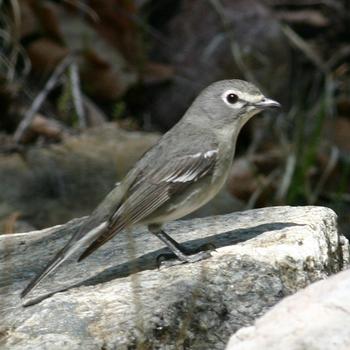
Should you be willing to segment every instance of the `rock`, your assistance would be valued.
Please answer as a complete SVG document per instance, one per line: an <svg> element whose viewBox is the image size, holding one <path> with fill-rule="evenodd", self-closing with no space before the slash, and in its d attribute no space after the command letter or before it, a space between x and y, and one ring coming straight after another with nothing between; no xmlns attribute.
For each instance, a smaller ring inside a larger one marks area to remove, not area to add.
<svg viewBox="0 0 350 350"><path fill-rule="evenodd" d="M31 233L0 236L0 320L0 345L2 349L20 350L33 349L134 349L139 348L156 349L223 349L230 335L241 327L249 325L286 295L293 293L313 282L340 270L349 263L348 242L337 234L335 213L328 208L316 207L273 207L202 219L174 222L166 226L166 230L178 241L194 248L211 241L218 248L209 259L193 264L184 264L158 270L156 266L156 256L165 251L162 243L141 228L123 232L82 263L76 264L73 257L62 265L55 276L46 280L25 302L28 307L22 308L19 293L29 281L63 245L84 219L77 219L65 225Z"/></svg>
<svg viewBox="0 0 350 350"><path fill-rule="evenodd" d="M277 305L255 322L253 326L240 329L236 334L231 337L227 350L277 350L281 349L296 350L302 349L325 350L350 350L350 330L347 326L350 321L350 269L339 273L324 281L320 281L287 298Z"/></svg>
<svg viewBox="0 0 350 350"><path fill-rule="evenodd" d="M73 218L88 214L126 173L131 167L158 139L159 135L154 133L134 132L123 131L111 123L87 130L79 136L68 136L63 143L44 147L32 147L23 155L18 154L0 155L0 219L6 217L15 212L19 212L24 219L35 227L46 227L65 222Z"/></svg>
<svg viewBox="0 0 350 350"><path fill-rule="evenodd" d="M26 143L32 141L36 137L43 136L50 140L60 141L65 135L68 135L68 130L65 125L54 119L48 118L38 112L32 121L32 122L22 137L21 140L22 143Z"/></svg>

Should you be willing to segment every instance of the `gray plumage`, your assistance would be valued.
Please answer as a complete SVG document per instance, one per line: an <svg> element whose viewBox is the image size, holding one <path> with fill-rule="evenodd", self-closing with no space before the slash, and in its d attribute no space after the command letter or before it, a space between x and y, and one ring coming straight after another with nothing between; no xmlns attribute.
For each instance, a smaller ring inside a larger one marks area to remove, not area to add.
<svg viewBox="0 0 350 350"><path fill-rule="evenodd" d="M137 224L146 224L152 233L156 234L182 261L196 261L209 256L207 252L193 255L186 254L179 245L161 230L162 225L167 222L184 216L200 207L216 195L225 182L233 159L237 137L241 128L253 115L266 108L279 107L278 103L265 97L253 84L239 80L226 80L214 83L201 92L180 121L168 132L134 166L120 184L115 187L95 210L80 229L37 277L22 291L22 298L45 277L52 272L65 260L83 246L87 247L80 255L78 262L85 258L125 228Z"/></svg>

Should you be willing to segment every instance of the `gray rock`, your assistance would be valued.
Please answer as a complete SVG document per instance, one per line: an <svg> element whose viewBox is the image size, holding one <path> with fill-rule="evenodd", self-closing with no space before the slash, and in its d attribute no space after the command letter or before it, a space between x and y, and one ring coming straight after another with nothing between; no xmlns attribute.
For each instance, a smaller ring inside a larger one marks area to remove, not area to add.
<svg viewBox="0 0 350 350"><path fill-rule="evenodd" d="M349 262L348 245L337 233L335 213L330 209L319 207L273 207L219 216L171 223L165 228L175 239L189 247L197 247L209 241L218 247L209 259L196 263L157 269L156 256L165 251L162 243L141 228L123 232L82 263L76 264L73 258L62 265L56 275L48 279L23 302L29 307L22 307L18 294L82 223L84 219L78 219L61 226L35 232L0 236L0 345L1 349L133 349L137 348L158 349L223 349L230 335L240 328L251 324L284 296L342 269Z"/></svg>
<svg viewBox="0 0 350 350"><path fill-rule="evenodd" d="M295 350L305 349L322 350L350 350L350 330L348 326L350 322L350 269L339 273L324 281L320 281L287 298L277 305L255 322L254 326L242 328L231 338L226 350L278 350L282 349Z"/></svg>

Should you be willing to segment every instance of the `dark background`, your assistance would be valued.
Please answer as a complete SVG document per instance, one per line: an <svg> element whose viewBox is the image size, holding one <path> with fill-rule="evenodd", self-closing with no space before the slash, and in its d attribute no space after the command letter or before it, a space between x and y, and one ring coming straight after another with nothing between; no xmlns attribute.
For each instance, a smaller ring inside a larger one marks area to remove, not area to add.
<svg viewBox="0 0 350 350"><path fill-rule="evenodd" d="M199 91L214 80L240 78L256 83L266 95L284 104L281 113L259 116L249 122L240 135L236 159L227 186L215 200L195 215L208 215L271 205L326 205L337 211L343 233L349 232L350 224L350 3L346 0L128 0L53 1L18 0L0 2L0 232L8 233L53 225L89 213L138 158L167 130L176 123Z"/></svg>

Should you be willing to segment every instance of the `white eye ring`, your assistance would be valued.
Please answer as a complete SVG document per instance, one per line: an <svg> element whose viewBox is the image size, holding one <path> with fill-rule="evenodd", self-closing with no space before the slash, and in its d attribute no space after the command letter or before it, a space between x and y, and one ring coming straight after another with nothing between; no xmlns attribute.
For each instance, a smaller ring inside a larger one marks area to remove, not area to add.
<svg viewBox="0 0 350 350"><path fill-rule="evenodd" d="M237 108L240 103L239 102L240 99L238 94L233 90L228 90L223 93L221 97L222 99L225 103L227 105L231 108Z"/></svg>

